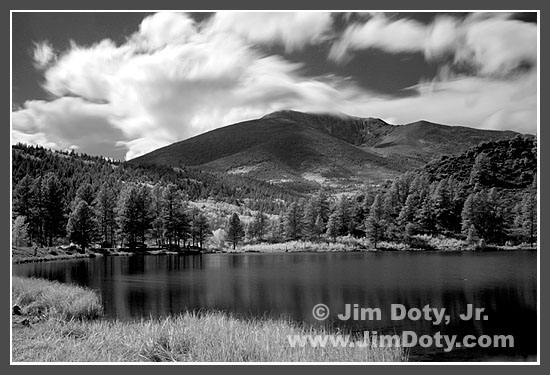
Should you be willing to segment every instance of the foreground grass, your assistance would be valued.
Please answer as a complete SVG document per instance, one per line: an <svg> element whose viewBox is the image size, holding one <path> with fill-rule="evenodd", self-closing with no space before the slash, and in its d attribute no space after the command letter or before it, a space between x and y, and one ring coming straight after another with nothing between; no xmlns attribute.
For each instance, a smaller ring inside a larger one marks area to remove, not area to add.
<svg viewBox="0 0 550 375"><path fill-rule="evenodd" d="M103 312L101 301L99 295L94 291L80 287L40 279L17 277L12 277L12 293L13 305L20 306L22 315L32 317L39 317L47 319L60 319L64 320L85 319L94 319L101 316Z"/></svg>
<svg viewBox="0 0 550 375"><path fill-rule="evenodd" d="M13 328L13 362L63 362L76 361L93 362L97 361L108 362L159 361L197 362L201 361L218 362L292 362L296 361L321 362L401 361L406 359L399 348L334 348L328 345L324 348L298 347L292 348L288 343L287 335L307 335L330 334L326 329L301 326L286 320L263 319L240 319L221 312L190 313L159 319L148 319L132 322L111 321L102 319L89 320L98 316L99 297L92 291L85 289L37 279L25 279L13 277L14 303L20 303L23 313L32 313L39 304L46 313L42 322L28 326L18 326Z"/></svg>

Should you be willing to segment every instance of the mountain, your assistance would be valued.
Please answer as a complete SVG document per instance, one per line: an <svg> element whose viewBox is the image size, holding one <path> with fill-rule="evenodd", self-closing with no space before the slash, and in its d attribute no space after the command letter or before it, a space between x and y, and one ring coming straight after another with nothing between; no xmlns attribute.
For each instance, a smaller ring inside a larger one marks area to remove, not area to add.
<svg viewBox="0 0 550 375"><path fill-rule="evenodd" d="M368 183L376 183L398 175L405 171L419 167L442 155L460 153L481 142L506 139L516 136L516 132L483 130L457 126L448 126L422 121L404 125L392 125L375 118L360 118L343 115L301 113L294 111L278 111L257 119L226 126L159 149L130 161L129 163L167 165L174 167L195 166L203 169L243 175L278 184L284 184L298 190L307 190L320 184L341 188L345 186Z"/></svg>

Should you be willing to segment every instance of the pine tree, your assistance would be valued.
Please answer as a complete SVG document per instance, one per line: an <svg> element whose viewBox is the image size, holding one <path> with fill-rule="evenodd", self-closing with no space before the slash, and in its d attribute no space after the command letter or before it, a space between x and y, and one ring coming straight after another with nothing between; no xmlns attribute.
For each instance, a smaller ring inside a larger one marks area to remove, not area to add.
<svg viewBox="0 0 550 375"><path fill-rule="evenodd" d="M191 207L190 211L188 209L189 223L190 228L189 232L191 240L191 243L193 247L199 242L198 239L198 229L199 231L198 225L196 225L198 218L200 214L200 210L196 207Z"/></svg>
<svg viewBox="0 0 550 375"><path fill-rule="evenodd" d="M98 193L95 202L96 213L99 229L102 239L102 247L113 247L114 245L116 228L115 214L116 202L116 194L113 188L112 188L106 183L104 183Z"/></svg>
<svg viewBox="0 0 550 375"><path fill-rule="evenodd" d="M316 238L316 220L319 215L320 210L316 203L316 199L313 196L307 201L303 216L303 233L305 237L310 240Z"/></svg>
<svg viewBox="0 0 550 375"><path fill-rule="evenodd" d="M329 217L327 225L327 235L334 239L338 236L343 236L349 234L350 220L348 209L348 198L345 196L341 196L337 202L335 202L332 212Z"/></svg>
<svg viewBox="0 0 550 375"><path fill-rule="evenodd" d="M317 203L319 211L318 214L320 215L324 225L328 222L329 214L330 216L330 211L327 194L326 193L324 189L321 189L318 194L316 198Z"/></svg>
<svg viewBox="0 0 550 375"><path fill-rule="evenodd" d="M147 187L133 184L128 184L122 191L119 196L116 210L117 214L116 219L122 237L125 238L130 249L134 249L140 244L144 245L147 232L149 230L152 220L150 209L151 205L151 198L150 193Z"/></svg>
<svg viewBox="0 0 550 375"><path fill-rule="evenodd" d="M77 190L75 200L72 202L78 202L78 200L83 200L91 207L93 207L95 203L95 192L91 184L87 183L83 183Z"/></svg>
<svg viewBox="0 0 550 375"><path fill-rule="evenodd" d="M170 246L174 245L179 246L179 240L183 238L184 244L190 231L189 224L189 219L185 212L184 201L180 190L173 184L169 184L164 189L162 195L162 224L164 231L164 235L168 240L169 247Z"/></svg>
<svg viewBox="0 0 550 375"><path fill-rule="evenodd" d="M42 187L44 223L44 234L49 247L53 245L53 239L57 236L64 234L64 223L65 219L64 212L64 193L63 188L55 174L49 173L42 182Z"/></svg>
<svg viewBox="0 0 550 375"><path fill-rule="evenodd" d="M46 243L44 228L45 216L45 211L44 196L42 186L43 178L39 176L33 182L32 187L31 202L28 219L29 225L29 234L32 242L35 240L39 244L45 247Z"/></svg>
<svg viewBox="0 0 550 375"><path fill-rule="evenodd" d="M313 237L317 240L319 240L321 236L324 231L325 230L323 221L321 215L319 214L316 219L314 229L314 233L315 237Z"/></svg>
<svg viewBox="0 0 550 375"><path fill-rule="evenodd" d="M487 200L486 209L484 213L483 218L486 228L486 238L490 243L503 244L506 236L504 212L504 208L502 204L500 196L495 188L492 188L487 195Z"/></svg>
<svg viewBox="0 0 550 375"><path fill-rule="evenodd" d="M77 200L74 205L74 208L69 217L67 225L67 232L71 240L80 246L83 252L97 237L97 224L94 211L88 204L86 201L76 198Z"/></svg>
<svg viewBox="0 0 550 375"><path fill-rule="evenodd" d="M396 178L392 183L390 187L386 192L383 199L384 215L388 223L395 223L400 212L402 207L401 200L402 199L401 195L399 182L399 178Z"/></svg>
<svg viewBox="0 0 550 375"><path fill-rule="evenodd" d="M386 224L384 219L384 215L383 198L381 194L377 194L371 207L367 219L365 227L368 238L373 242L375 249L379 241L383 238L385 231Z"/></svg>
<svg viewBox="0 0 550 375"><path fill-rule="evenodd" d="M426 196L421 206L421 209L417 213L415 220L418 224L421 230L426 233L434 235L437 231L436 222L436 218L433 205L432 200L429 196Z"/></svg>
<svg viewBox="0 0 550 375"><path fill-rule="evenodd" d="M164 246L164 239L163 216L163 195L164 189L162 185L158 184L153 187L151 191L152 201L152 213L153 217L152 226L152 230L153 238L155 238L158 247Z"/></svg>
<svg viewBox="0 0 550 375"><path fill-rule="evenodd" d="M210 227L207 219L204 214L200 212L194 217L192 227L193 227L193 231L195 235L198 246L202 250L204 242L211 234Z"/></svg>
<svg viewBox="0 0 550 375"><path fill-rule="evenodd" d="M453 229L453 220L454 216L451 192L450 192L447 179L442 179L438 184L431 199L433 203L433 210L435 221L435 225L437 233L444 233Z"/></svg>
<svg viewBox="0 0 550 375"><path fill-rule="evenodd" d="M289 240L294 240L299 238L301 234L301 217L299 207L296 202L292 202L288 207L284 215L284 228L285 238Z"/></svg>
<svg viewBox="0 0 550 375"><path fill-rule="evenodd" d="M24 176L14 189L13 194L13 214L16 216L22 216L26 218L29 218L31 214L31 210L33 202L33 179L28 175Z"/></svg>
<svg viewBox="0 0 550 375"><path fill-rule="evenodd" d="M339 235L340 231L340 227L339 223L340 221L337 215L331 214L328 221L326 228L326 232L327 236L333 238L331 239L336 240L336 237Z"/></svg>
<svg viewBox="0 0 550 375"><path fill-rule="evenodd" d="M411 192L408 196L404 205L401 210L399 215L397 219L397 223L398 223L400 227L405 228L409 224L414 224L416 215L419 210L420 198L417 192Z"/></svg>
<svg viewBox="0 0 550 375"><path fill-rule="evenodd" d="M349 233L355 237L363 237L365 234L365 227L364 225L369 212L369 208L365 209L365 201L367 197L363 195L356 195L351 201L349 209Z"/></svg>
<svg viewBox="0 0 550 375"><path fill-rule="evenodd" d="M234 250L239 242L243 239L244 235L244 231L241 222L237 213L233 213L230 217L227 223L226 234L226 238L228 242L232 245Z"/></svg>

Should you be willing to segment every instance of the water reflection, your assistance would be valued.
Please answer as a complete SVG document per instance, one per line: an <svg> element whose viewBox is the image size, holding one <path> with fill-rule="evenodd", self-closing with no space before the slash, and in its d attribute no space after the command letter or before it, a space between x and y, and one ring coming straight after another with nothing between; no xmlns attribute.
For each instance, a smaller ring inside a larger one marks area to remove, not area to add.
<svg viewBox="0 0 550 375"><path fill-rule="evenodd" d="M443 357L437 351L435 359L470 358L504 356L521 358L536 355L536 254L528 252L503 253L342 253L320 254L220 254L185 256L157 256L109 257L81 260L14 265L14 274L42 277L84 285L100 290L108 317L123 319L163 315L204 308L228 311L241 315L262 315L283 316L310 324L322 324L312 319L311 310L315 304L324 303L330 307L332 317L344 312L345 304L357 304L363 307L379 307L383 312L381 320L364 322L329 320L323 323L358 330L364 329L394 332L413 330L419 334L432 334L440 330L442 334L511 334L515 336L516 348L455 351ZM428 321L390 321L390 306L397 303L410 307L421 307L428 304L437 308L445 307L452 318L449 325L435 326ZM460 321L457 316L465 310L467 304L485 308L490 318L486 321ZM417 350L412 352L414 360L417 354L426 360L433 353Z"/></svg>

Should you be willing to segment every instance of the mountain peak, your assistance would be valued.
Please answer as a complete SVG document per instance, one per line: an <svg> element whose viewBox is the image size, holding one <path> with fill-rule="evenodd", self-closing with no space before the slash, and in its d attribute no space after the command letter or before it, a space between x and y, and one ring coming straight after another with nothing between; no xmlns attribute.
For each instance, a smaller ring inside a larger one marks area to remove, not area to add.
<svg viewBox="0 0 550 375"><path fill-rule="evenodd" d="M333 181L379 181L396 176L400 173L423 165L430 160L444 154L461 152L483 141L512 138L516 133L488 131L479 129L441 125L425 121L399 126L389 124L378 118L362 118L330 113L307 113L290 110L281 110L266 115L260 118L226 126L157 150L133 160L137 163L165 164L176 167L193 166L234 174L242 174L265 181L305 186L313 180Z"/></svg>
<svg viewBox="0 0 550 375"><path fill-rule="evenodd" d="M348 119L352 118L352 117L343 113L331 112L303 112L292 110L279 110L265 115L260 119L276 119L299 120L303 120L307 118L318 118L343 119Z"/></svg>

